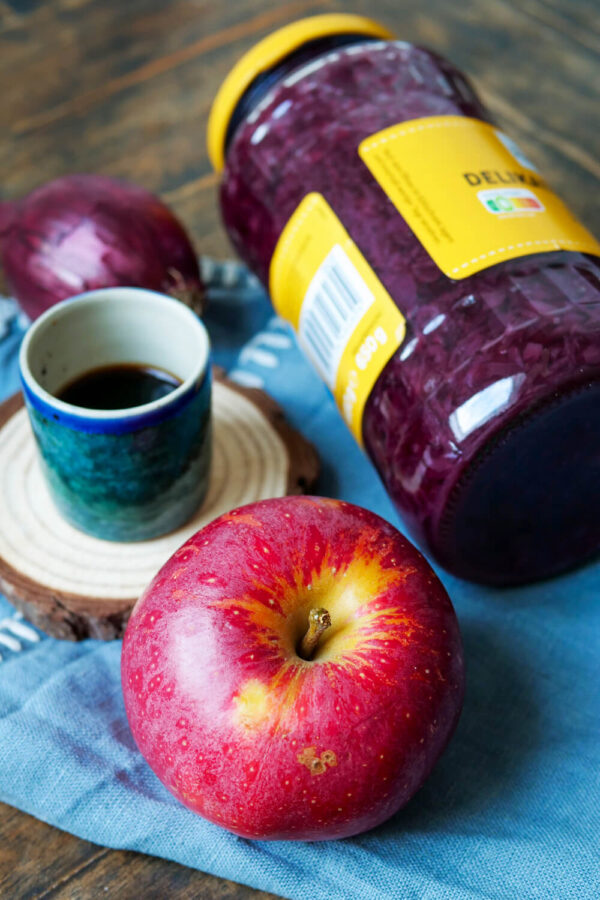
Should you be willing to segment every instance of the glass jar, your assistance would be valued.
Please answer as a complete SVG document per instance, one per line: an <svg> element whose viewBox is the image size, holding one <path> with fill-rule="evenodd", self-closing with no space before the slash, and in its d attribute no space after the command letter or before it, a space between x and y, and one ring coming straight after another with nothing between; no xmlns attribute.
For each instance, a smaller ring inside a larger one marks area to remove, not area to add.
<svg viewBox="0 0 600 900"><path fill-rule="evenodd" d="M324 286L323 263L312 259L309 242L340 246L358 268L354 304L370 287L396 331L353 332L352 364L369 366L371 352L380 362L365 389L357 434L411 533L450 571L468 579L495 584L515 584L550 576L591 558L600 544L600 246L558 201L517 147L495 127L469 83L452 65L429 51L395 40L380 26L359 16L317 16L286 27L259 44L231 71L214 103L209 124L209 150L215 169L222 170L221 205L226 229L239 254L270 289L277 309L286 312L286 293L302 292L300 309L288 315L317 367L334 388L336 373L327 371L324 310L312 338L302 324L307 305ZM449 234L450 264L439 254L432 228L461 228L462 253L488 228L491 249L462 263ZM321 224L305 225L312 201L325 216ZM542 213L554 216L549 227L560 237L541 238ZM273 269L294 239L294 252L279 276ZM355 399L351 382L337 398L341 406ZM471 159L474 146L484 147L481 166ZM518 240L499 237L508 221ZM374 150L383 153L372 163L366 153ZM456 212L447 205L458 196ZM352 294L352 278L343 287Z"/></svg>

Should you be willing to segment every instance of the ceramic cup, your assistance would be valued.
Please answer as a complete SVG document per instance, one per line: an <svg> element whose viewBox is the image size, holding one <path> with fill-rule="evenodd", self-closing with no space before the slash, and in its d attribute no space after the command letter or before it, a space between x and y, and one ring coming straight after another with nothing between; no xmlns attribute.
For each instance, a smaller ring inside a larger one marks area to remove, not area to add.
<svg viewBox="0 0 600 900"><path fill-rule="evenodd" d="M183 303L150 290L117 287L92 291L57 304L36 320L27 332L21 348L19 362L24 397L50 492L59 511L72 525L93 536L109 540L134 541L150 539L173 530L188 520L202 501L207 491L211 448L210 423L211 387L208 332L200 321ZM183 382L166 395L143 405L121 409L102 410L79 407L57 399L56 394L76 378L95 369L124 363L159 367Z"/></svg>

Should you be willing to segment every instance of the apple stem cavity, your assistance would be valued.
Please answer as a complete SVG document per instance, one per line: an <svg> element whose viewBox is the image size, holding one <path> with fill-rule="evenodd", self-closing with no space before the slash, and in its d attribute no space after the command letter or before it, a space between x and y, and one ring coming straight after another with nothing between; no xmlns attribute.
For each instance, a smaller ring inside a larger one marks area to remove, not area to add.
<svg viewBox="0 0 600 900"><path fill-rule="evenodd" d="M321 636L331 625L331 617L327 609L321 608L312 608L308 615L308 628L301 642L299 650L299 655L304 659L310 661L316 649Z"/></svg>

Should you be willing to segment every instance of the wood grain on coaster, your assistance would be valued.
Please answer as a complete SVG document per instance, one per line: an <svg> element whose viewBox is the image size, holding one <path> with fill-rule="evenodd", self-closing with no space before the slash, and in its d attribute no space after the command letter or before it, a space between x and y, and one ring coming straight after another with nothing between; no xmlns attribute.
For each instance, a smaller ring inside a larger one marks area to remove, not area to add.
<svg viewBox="0 0 600 900"><path fill-rule="evenodd" d="M99 540L75 529L60 516L49 495L38 460L35 443L20 393L0 405L0 504L4 510L0 523L0 590L32 622L53 637L75 640L90 637L112 639L121 636L133 604L164 562L193 533L223 512L256 500L308 491L314 486L320 466L315 448L287 423L279 405L263 391L241 387L217 372L213 392L213 455L208 495L203 505L186 525L167 535L150 541L126 543Z"/></svg>

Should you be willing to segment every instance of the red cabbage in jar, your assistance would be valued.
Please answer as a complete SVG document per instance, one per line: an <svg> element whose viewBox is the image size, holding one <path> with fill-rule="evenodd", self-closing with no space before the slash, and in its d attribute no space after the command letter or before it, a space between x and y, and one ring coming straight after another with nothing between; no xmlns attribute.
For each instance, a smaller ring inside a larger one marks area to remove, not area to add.
<svg viewBox="0 0 600 900"><path fill-rule="evenodd" d="M345 28L342 21L334 34L314 24L314 37L282 40L282 46L243 89L222 136L225 157L221 190L222 211L227 230L239 254L268 286L273 255L290 218L309 193L322 195L407 323L403 339L376 379L362 415L362 442L407 526L431 554L453 573L483 583L515 584L550 576L588 560L600 546L600 261L593 253L562 249L519 256L455 279L444 273L359 154L359 146L376 134L404 122L436 122L436 117L463 117L489 124L490 118L465 78L447 62L428 51L401 42L379 40L377 30ZM502 172L479 173L483 188L520 177L517 190L500 189L524 205L540 178ZM479 196L484 203L495 187Z"/></svg>

